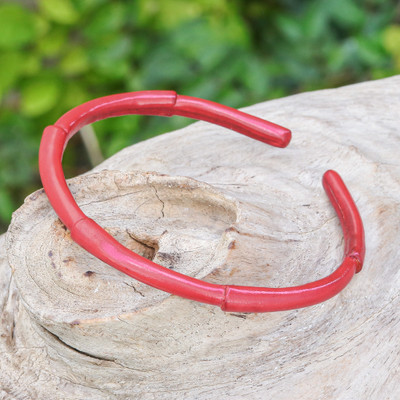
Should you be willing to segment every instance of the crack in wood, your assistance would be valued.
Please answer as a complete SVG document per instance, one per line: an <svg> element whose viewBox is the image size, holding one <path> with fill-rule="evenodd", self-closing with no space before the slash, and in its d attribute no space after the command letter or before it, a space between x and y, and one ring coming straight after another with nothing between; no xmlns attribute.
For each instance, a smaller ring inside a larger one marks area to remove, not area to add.
<svg viewBox="0 0 400 400"><path fill-rule="evenodd" d="M165 204L164 202L159 196L157 188L152 184L149 181L149 179L147 179L147 182L149 185L154 191L156 198L160 201L162 205L161 212L162 218L166 217L165 216L164 212Z"/></svg>
<svg viewBox="0 0 400 400"><path fill-rule="evenodd" d="M78 353L85 356L89 357L92 359L99 361L114 361L114 359L105 357L102 357L96 356L92 354L78 349L70 345L65 342L58 336L52 332L42 325L40 325L40 326L44 331L47 335L59 344L68 349Z"/></svg>

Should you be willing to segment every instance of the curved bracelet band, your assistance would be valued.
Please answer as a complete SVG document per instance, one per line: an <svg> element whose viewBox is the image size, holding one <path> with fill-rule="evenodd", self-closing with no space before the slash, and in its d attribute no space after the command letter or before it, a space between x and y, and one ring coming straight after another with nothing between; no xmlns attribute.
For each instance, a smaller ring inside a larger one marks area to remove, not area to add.
<svg viewBox="0 0 400 400"><path fill-rule="evenodd" d="M59 119L55 125L47 127L44 131L39 152L39 167L43 186L51 204L62 221L68 228L74 241L99 259L138 280L159 289L188 299L219 306L225 311L246 312L263 312L293 309L313 305L326 300L340 292L349 282L355 273L361 270L365 252L363 224L356 206L340 176L335 171L327 171L323 178L323 186L340 220L344 235L345 246L343 263L332 274L320 280L296 287L272 288L213 284L184 275L157 264L125 248L96 223L84 214L75 201L66 183L62 167L62 156L68 140L83 126L105 118L131 114L156 115L168 116L179 115L211 122L234 130L257 140L279 147L287 146L291 138L291 133L288 129L242 112L210 101L179 95L172 91L144 91L109 96L93 100L74 108Z"/></svg>

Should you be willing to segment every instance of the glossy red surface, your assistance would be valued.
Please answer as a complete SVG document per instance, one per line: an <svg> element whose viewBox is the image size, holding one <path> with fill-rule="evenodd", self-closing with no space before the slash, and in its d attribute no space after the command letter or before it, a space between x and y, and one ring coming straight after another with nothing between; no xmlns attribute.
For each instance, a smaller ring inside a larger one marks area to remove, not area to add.
<svg viewBox="0 0 400 400"><path fill-rule="evenodd" d="M286 147L291 140L291 133L288 129L234 109L209 101L187 96L181 96L172 91L144 91L109 96L93 100L74 108L59 119L55 125L47 127L44 131L39 152L39 168L43 185L50 202L58 215L71 232L73 240L92 254L108 264L136 279L161 290L189 299L219 306L225 311L246 312L261 312L285 310L309 306L326 300L340 292L349 282L355 273L361 270L365 252L363 225L355 203L339 175L333 171L328 171L324 174L323 185L342 225L345 241L345 252L342 264L330 275L323 279L297 287L273 288L211 284L176 272L155 263L125 248L96 223L85 215L79 208L67 186L62 169L62 156L68 141L82 126L102 119L129 114L139 114L168 116L177 115L203 120L229 128L252 138L277 147Z"/></svg>

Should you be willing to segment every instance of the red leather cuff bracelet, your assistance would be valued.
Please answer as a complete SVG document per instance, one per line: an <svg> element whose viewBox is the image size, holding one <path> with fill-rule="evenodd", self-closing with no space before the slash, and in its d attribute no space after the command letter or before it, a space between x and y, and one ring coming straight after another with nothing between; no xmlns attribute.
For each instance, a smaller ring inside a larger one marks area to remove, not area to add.
<svg viewBox="0 0 400 400"><path fill-rule="evenodd" d="M75 201L66 183L62 167L62 156L68 141L81 127L102 119L130 114L156 115L167 116L178 115L207 121L236 131L252 138L277 147L286 147L291 139L291 133L288 129L237 110L209 101L187 96L178 95L172 91L144 91L107 96L85 103L68 112L53 125L44 130L39 153L39 164L40 174L45 191L54 210L70 231L74 241L99 259L138 280L159 289L188 299L219 306L225 311L246 312L263 312L293 309L313 305L328 299L340 292L349 282L355 273L361 270L365 252L363 224L355 203L339 175L331 170L324 173L323 186L340 220L345 240L344 258L341 265L330 275L320 280L296 287L272 288L213 284L184 275L157 264L125 248L96 223L84 214Z"/></svg>

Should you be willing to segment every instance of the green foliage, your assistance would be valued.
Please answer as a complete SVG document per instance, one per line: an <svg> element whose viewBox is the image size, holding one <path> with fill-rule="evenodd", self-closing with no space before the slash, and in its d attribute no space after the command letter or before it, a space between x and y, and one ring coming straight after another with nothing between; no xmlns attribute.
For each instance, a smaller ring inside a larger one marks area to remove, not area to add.
<svg viewBox="0 0 400 400"><path fill-rule="evenodd" d="M391 25L386 28L383 33L383 43L386 51L392 55L395 63L395 68L397 72L400 71L400 25Z"/></svg>
<svg viewBox="0 0 400 400"><path fill-rule="evenodd" d="M4 230L12 212L27 194L40 185L37 172L37 152L42 130L69 109L89 99L114 93L148 89L171 89L183 94L206 98L237 107L301 91L337 86L373 78L379 78L400 72L400 23L396 11L397 1L362 0L308 1L220 0L127 0L123 1L89 0L40 0L27 2L6 0L0 4L0 231ZM185 125L191 121L176 117L169 119L153 117L131 116L98 122L94 125L105 157L130 144ZM73 139L65 157L65 169L70 176L80 173L89 167L80 139Z"/></svg>
<svg viewBox="0 0 400 400"><path fill-rule="evenodd" d="M25 45L32 43L35 39L36 30L35 29L34 17L20 5L11 3L5 3L0 8L0 48L5 49L19 49Z"/></svg>
<svg viewBox="0 0 400 400"><path fill-rule="evenodd" d="M60 79L56 76L52 76L47 73L42 76L39 75L25 80L21 88L20 111L22 114L28 117L34 117L42 115L52 109L60 98L60 92L61 84Z"/></svg>
<svg viewBox="0 0 400 400"><path fill-rule="evenodd" d="M79 13L70 0L39 0L39 4L40 10L45 17L52 21L60 24L64 24L68 25L76 23L79 19L80 16Z"/></svg>

